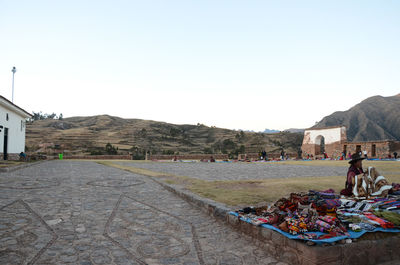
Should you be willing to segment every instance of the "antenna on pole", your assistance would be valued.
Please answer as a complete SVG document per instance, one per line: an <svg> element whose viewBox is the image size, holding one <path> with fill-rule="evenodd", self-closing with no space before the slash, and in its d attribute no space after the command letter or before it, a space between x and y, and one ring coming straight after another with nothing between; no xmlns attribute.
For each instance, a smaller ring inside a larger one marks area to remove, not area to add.
<svg viewBox="0 0 400 265"><path fill-rule="evenodd" d="M13 75L12 82L12 103L14 103L14 76L17 70L15 66L14 66L11 71L12 71Z"/></svg>

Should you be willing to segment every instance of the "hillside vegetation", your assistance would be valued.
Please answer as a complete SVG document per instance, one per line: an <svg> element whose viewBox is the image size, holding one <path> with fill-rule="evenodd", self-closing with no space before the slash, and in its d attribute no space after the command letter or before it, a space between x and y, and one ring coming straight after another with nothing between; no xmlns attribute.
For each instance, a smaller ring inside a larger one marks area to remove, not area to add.
<svg viewBox="0 0 400 265"><path fill-rule="evenodd" d="M105 147L109 142L108 150L114 150L120 154L131 152L140 155L147 151L156 154L163 154L224 153L230 154L258 152L264 149L268 152L279 152L282 148L289 153L295 153L300 148L303 136L302 134L285 132L270 134L247 132L205 126L201 124L195 125L178 125L148 120L134 119L127 119L106 115L85 117L73 117L60 120L51 119L37 120L27 124L26 137L27 150L33 152L56 153L61 150L66 153L83 154L102 154L106 152Z"/></svg>

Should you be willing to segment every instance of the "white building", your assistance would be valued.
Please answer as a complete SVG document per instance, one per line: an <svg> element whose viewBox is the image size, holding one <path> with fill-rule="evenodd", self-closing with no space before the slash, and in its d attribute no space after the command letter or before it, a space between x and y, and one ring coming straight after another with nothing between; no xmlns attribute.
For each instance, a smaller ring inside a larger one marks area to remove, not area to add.
<svg viewBox="0 0 400 265"><path fill-rule="evenodd" d="M19 154L25 151L25 137L26 119L32 117L32 115L0 95L0 160L8 160L6 159L14 160L19 159Z"/></svg>

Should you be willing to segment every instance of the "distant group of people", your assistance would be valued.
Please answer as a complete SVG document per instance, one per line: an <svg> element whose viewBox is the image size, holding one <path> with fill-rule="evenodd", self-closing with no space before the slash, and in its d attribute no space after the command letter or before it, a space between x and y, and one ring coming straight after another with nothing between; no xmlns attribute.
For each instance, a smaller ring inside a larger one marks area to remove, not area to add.
<svg viewBox="0 0 400 265"><path fill-rule="evenodd" d="M342 154L340 158L340 160L352 160L352 155L349 151L346 158L346 152L342 152ZM360 157L363 157L365 159L369 159L367 150L363 150L365 151L359 151L355 153ZM388 154L387 158L391 159L392 158L396 159L398 158L398 154L395 150L393 153L393 158L391 154Z"/></svg>
<svg viewBox="0 0 400 265"><path fill-rule="evenodd" d="M395 151L393 154L393 158L396 159L398 158L398 153ZM392 158L390 154L389 153L389 158Z"/></svg>
<svg viewBox="0 0 400 265"><path fill-rule="evenodd" d="M336 158L339 160L352 160L352 155L349 151L347 155L346 154L343 150L342 155ZM268 156L267 152L264 150L259 153L260 160L268 161ZM280 153L280 159L283 160L289 160L289 155L282 149ZM363 157L364 159L368 159L368 153L366 150L357 152L356 153L359 157ZM215 158L211 155L209 159L202 159L203 162L216 162ZM311 154L306 154L305 158L308 160L313 160L315 155ZM20 157L21 161L26 159L26 154L21 152ZM325 159L329 159L328 153L324 152L323 153L323 158ZM398 154L395 150L395 152L393 152L393 158L396 159L398 158ZM177 156L174 156L172 160L173 161L180 161ZM300 160L302 156L302 152L300 150L299 155ZM246 155L245 157L245 161L249 160ZM392 157L389 153L388 158L392 158ZM318 159L317 156L315 159Z"/></svg>
<svg viewBox="0 0 400 265"><path fill-rule="evenodd" d="M306 159L309 160L313 160L314 158L313 154L307 154Z"/></svg>

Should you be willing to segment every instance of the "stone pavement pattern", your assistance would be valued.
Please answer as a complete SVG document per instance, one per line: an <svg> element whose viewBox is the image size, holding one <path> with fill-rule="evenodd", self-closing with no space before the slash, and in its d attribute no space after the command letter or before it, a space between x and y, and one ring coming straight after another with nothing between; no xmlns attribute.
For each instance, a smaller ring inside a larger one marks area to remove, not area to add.
<svg viewBox="0 0 400 265"><path fill-rule="evenodd" d="M164 189L149 178L90 162L50 161L12 172L0 174L0 264L79 264L83 265L100 264L278 264L277 260L267 255L265 251L254 244L249 236L244 236L212 218L180 198Z"/></svg>
<svg viewBox="0 0 400 265"><path fill-rule="evenodd" d="M239 163L212 163L190 162L123 162L114 162L121 165L147 169L152 171L169 173L175 175L192 177L210 181L215 180L235 180L258 179L297 177L306 177L339 176L345 176L347 172L347 167L329 166L313 166L295 165L281 164L278 162Z"/></svg>

